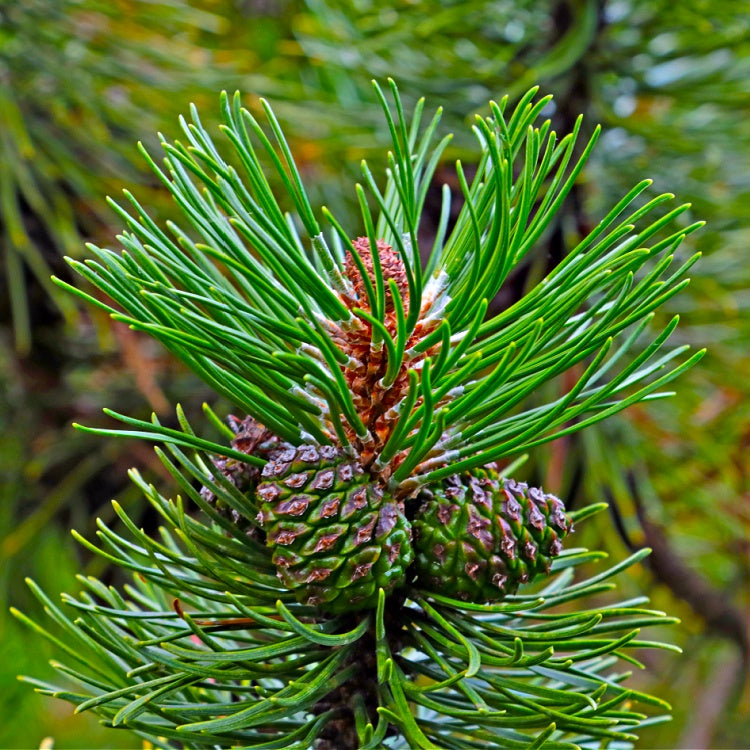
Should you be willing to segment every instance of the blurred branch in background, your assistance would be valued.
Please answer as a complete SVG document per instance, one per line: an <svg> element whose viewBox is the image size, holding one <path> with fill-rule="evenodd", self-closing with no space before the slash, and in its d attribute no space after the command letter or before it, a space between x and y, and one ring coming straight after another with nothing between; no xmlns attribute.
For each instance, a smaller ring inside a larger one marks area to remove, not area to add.
<svg viewBox="0 0 750 750"><path fill-rule="evenodd" d="M603 488L616 527L627 547L633 552L646 546L652 550L646 564L659 582L669 587L673 594L687 603L697 615L704 620L708 630L734 642L740 653L741 678L745 680L750 646L744 617L737 607L727 598L727 594L714 588L705 578L689 567L681 557L676 554L669 542L667 529L649 520L635 475L629 471L626 480L643 538L637 541L628 533L617 501L609 488Z"/></svg>

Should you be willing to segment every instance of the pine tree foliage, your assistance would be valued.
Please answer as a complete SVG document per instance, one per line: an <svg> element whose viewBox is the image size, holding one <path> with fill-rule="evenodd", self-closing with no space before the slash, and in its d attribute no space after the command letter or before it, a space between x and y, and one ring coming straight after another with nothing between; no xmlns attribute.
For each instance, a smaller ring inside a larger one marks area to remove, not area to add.
<svg viewBox="0 0 750 750"><path fill-rule="evenodd" d="M115 509L129 533L124 537L100 522L100 545L77 539L113 563L134 572L133 582L123 593L92 578L80 578L85 590L77 597L66 597L61 609L31 582L48 615L65 630L62 639L52 635L65 661L54 665L62 675L84 686L84 693L30 679L41 692L75 703L77 711L96 710L106 725L130 729L162 748L175 739L187 747L309 748L317 736L321 747L456 747L560 748L629 746L633 730L650 720L632 706L637 702L666 709L664 702L621 685L628 674L614 668L619 659L639 665L628 650L667 645L638 639L639 628L671 622L662 613L644 609L645 599L616 602L607 607L579 605L578 601L612 589L612 577L644 557L645 551L576 584L573 569L605 555L569 548L555 561L554 575L542 589L492 605L471 605L434 594L407 593L412 598L386 601L382 593L375 611L323 619L315 609L297 604L292 593L280 589L265 548L242 533L204 502L190 481L191 474L203 478L210 468L173 445L162 457L188 496L213 519L213 527L189 517L181 499L167 500L137 474L133 477L167 523L157 541L134 526L121 506ZM337 731L338 723L355 725L326 741L326 729ZM223 497L241 508L239 496L216 487ZM351 700L342 702L336 692L348 689ZM40 627L16 613L37 631Z"/></svg>
<svg viewBox="0 0 750 750"><path fill-rule="evenodd" d="M0 121L3 132L0 155L3 167L0 218L3 238L0 270L18 351L27 354L32 344L36 298L31 287L40 285L68 323L76 314L70 298L50 283L50 273L60 270L62 253L78 256L84 239L98 236L109 217L98 196L112 187L105 175L127 176L128 181L144 182L144 172L133 163L131 141L137 138L136 126L157 130L165 103L162 91L191 96L202 87L212 88L218 79L237 76L236 70L215 60L197 70L192 60L200 53L207 62L210 50L197 51L199 38L210 43L223 22L215 13L188 3L156 8L151 2L95 2L31 0L23 3L3 3L0 12L2 43L0 50Z"/></svg>
<svg viewBox="0 0 750 750"><path fill-rule="evenodd" d="M254 117L224 96L225 131L248 175L249 187L219 152L193 111L193 124L184 123L186 143L164 143L166 171L152 163L190 222L184 229L171 224L172 238L159 227L128 192L136 217L117 207L130 230L121 237L123 254L90 246L98 260L71 264L124 309L106 307L117 318L153 335L219 392L290 443L338 443L358 457L375 444L380 467L403 454L392 483L419 485L517 453L611 415L632 403L661 395L657 390L697 360L701 353L673 366L685 349L661 350L678 321L674 319L634 361L612 373L617 362L643 332L652 311L686 284L685 274L698 256L672 269L675 248L700 222L677 228L672 223L688 206L659 211L673 196L660 194L627 215L628 206L649 186L646 180L634 187L548 277L515 305L487 320L486 307L510 272L545 232L583 165L597 135L574 157L577 130L558 140L548 122L533 126L548 99L535 100L533 89L509 116L504 113L507 100L492 106L492 117L478 118L474 129L482 151L481 167L470 185L457 164L466 203L449 236L445 236L451 191L444 189L444 221L426 269L421 268L418 235L420 214L429 182L447 138L430 150L439 112L420 134L421 105L408 124L399 105L396 119L385 109L394 141L385 188L379 188L368 164L363 163L363 177L378 210L374 217L364 187L357 185L367 243L373 249L381 238L397 251L406 279L406 295L383 277L378 252L372 253L373 283L369 279L360 253L336 218L322 210L334 229L326 235L307 200L299 172L272 111L266 108L278 151ZM346 377L359 366L335 345L345 327L367 327L372 347L387 350L387 368L380 385L387 390L406 371L409 383L385 442L359 419ZM516 408L530 392L590 357L591 361L573 388L562 399L531 412ZM253 133L278 172L300 225L287 215L272 192L251 137ZM352 292L342 272L346 252L366 280L363 306L350 309L341 298ZM385 325L387 293L397 314L394 332Z"/></svg>
<svg viewBox="0 0 750 750"><path fill-rule="evenodd" d="M387 92L375 86L392 140L384 182L365 161L356 190L363 224L348 230L327 210L314 211L285 137L269 105L262 124L234 98L221 97L227 149L220 149L201 125L197 111L183 125L185 142L164 142L163 167L146 156L184 214L185 224L160 227L129 192L130 211L113 204L126 224L122 253L90 246L95 259L71 264L115 302L115 307L70 286L71 291L159 340L215 390L273 434L271 447L247 449L209 408L206 413L224 440L199 437L178 408L179 430L113 413L128 429L80 429L150 439L183 495L169 500L134 472L133 479L166 522L159 541L142 532L117 505L127 537L101 523L99 544L79 541L135 575L124 595L92 579L83 580L86 591L60 609L33 587L67 637L56 641L72 662L57 668L86 687L83 694L39 683L41 690L98 712L106 723L129 728L165 748L174 739L189 747L453 747L564 748L626 745L649 719L633 707L634 701L664 707L659 700L624 687L618 659L638 663L628 649L667 645L638 639L639 628L667 621L639 600L601 606L578 600L611 588L611 577L643 558L643 553L575 583L574 568L602 556L572 547L550 561L551 575L534 589L470 602L438 594L410 570L409 540L373 553L394 555L406 572L393 584L376 571L362 600L332 607L294 589L279 567L275 525L285 499L276 503L283 482L309 482L302 455L330 456L333 467L355 465L365 485L354 488L372 530L412 522L423 494L593 423L638 402L664 397L663 387L701 357L666 345L677 319L654 335L645 333L656 308L682 288L694 259L672 268L675 249L700 224L680 224L686 205L670 208L671 194L643 200L648 180L635 186L553 270L517 302L489 317L488 306L510 273L544 236L597 140L577 144L578 128L560 138L541 117L550 99L530 90L511 111L505 98L474 122L480 165L471 180L456 164L463 205L449 228L450 190L444 187L441 227L430 248L420 248L420 219L427 191L449 137L437 140L440 111L423 123L423 101L408 119L393 81ZM526 397L566 372L571 386L556 400L529 408ZM289 515L320 509L303 491ZM370 560L349 577L369 576L378 566ZM316 552L335 542L316 536ZM596 506L569 516L580 522ZM268 170L284 189L273 192Z"/></svg>

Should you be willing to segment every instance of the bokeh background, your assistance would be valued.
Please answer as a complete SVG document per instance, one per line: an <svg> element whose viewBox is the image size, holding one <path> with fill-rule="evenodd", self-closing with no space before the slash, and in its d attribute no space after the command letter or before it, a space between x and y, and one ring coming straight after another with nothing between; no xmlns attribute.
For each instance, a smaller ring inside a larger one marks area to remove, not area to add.
<svg viewBox="0 0 750 750"><path fill-rule="evenodd" d="M650 176L655 190L676 192L708 226L689 238L685 252L703 252L690 286L659 315L681 314L678 342L709 347L709 356L677 382L675 399L632 409L621 417L538 451L525 467L527 478L564 497L572 507L607 499L611 510L586 526L580 543L606 550L616 559L644 544L654 549L650 562L620 584L634 596L646 592L655 606L681 618L682 623L658 635L683 647L684 655L645 655L649 668L633 680L674 703L674 720L643 733L641 748L745 748L750 746L750 697L747 686L750 556L750 11L747 0L509 0L487 1L255 0L0 0L0 590L0 748L35 747L51 736L56 748L141 747L139 740L72 713L69 704L41 698L15 678L19 673L45 676L56 650L9 615L8 606L39 613L23 582L30 575L50 593L76 589L76 573L118 583L120 576L76 546L68 529L92 535L97 517L110 518L113 496L151 528L155 524L125 476L130 465L159 476L150 447L76 433L70 423L104 424L103 406L146 419L152 410L168 423L178 401L191 413L213 395L148 340L78 305L49 282L50 274L70 279L62 256L84 257L86 241L112 245L120 223L104 199L128 187L164 220L175 212L134 146L139 139L156 153L157 131L176 137L178 115L195 101L208 127L215 123L220 89L242 90L246 107L259 108L258 96L269 98L289 135L314 198L355 219L353 183L362 157L378 159L387 140L369 79L394 76L407 103L426 95L428 106L444 106L444 129L456 134L439 177L451 185L455 158L471 159L473 114L505 94L517 98L535 83L556 97L548 113L559 133L568 131L582 112L585 132L604 125L599 146L536 257L513 277L509 294L519 293L555 262L639 179ZM427 210L439 214L439 188Z"/></svg>

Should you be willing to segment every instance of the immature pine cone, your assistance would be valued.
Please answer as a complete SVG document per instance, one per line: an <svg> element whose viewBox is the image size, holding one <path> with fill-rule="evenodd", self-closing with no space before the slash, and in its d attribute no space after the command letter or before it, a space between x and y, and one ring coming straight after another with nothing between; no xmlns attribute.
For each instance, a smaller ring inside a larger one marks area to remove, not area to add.
<svg viewBox="0 0 750 750"><path fill-rule="evenodd" d="M528 582L540 573L549 573L552 560L562 549L560 539L572 530L572 524L561 501L555 496L514 480L501 478L493 464L479 469L449 477L436 486L422 492L417 499L422 501L414 517L416 585L460 600L476 602L493 602L515 592L520 584Z"/></svg>
<svg viewBox="0 0 750 750"><path fill-rule="evenodd" d="M392 498L356 464L331 446L316 447L307 445L283 451L264 467L257 492L262 504L259 520L267 534L266 542L273 551L273 561L283 584L294 591L301 602L335 613L375 606L379 587L389 591L403 584L407 567L412 563L411 528L403 513L403 505Z"/></svg>

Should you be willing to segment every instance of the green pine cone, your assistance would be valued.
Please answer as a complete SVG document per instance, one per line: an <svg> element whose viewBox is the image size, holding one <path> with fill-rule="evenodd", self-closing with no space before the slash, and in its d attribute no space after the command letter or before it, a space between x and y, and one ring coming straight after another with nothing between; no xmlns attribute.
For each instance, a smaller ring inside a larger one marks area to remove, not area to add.
<svg viewBox="0 0 750 750"><path fill-rule="evenodd" d="M334 447L305 445L281 452L264 467L257 493L262 502L259 519L266 533L266 543L272 550L278 576L284 585L294 590L299 601L335 613L375 606L379 587L389 591L403 584L407 567L412 563L411 527L403 513L403 506L384 492L357 463L347 458Z"/></svg>
<svg viewBox="0 0 750 750"><path fill-rule="evenodd" d="M527 484L500 477L493 464L479 469L449 477L437 486L421 492L418 498L421 502L414 519L417 586L465 601L478 602L498 601L541 573L549 573L552 559L562 550L561 539L572 530L572 523L565 513L562 501L538 488L529 488Z"/></svg>

